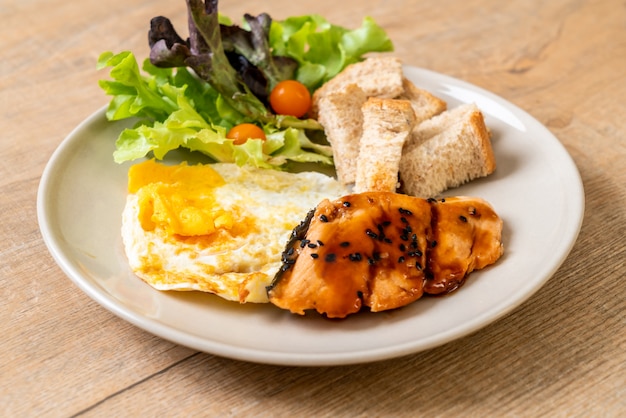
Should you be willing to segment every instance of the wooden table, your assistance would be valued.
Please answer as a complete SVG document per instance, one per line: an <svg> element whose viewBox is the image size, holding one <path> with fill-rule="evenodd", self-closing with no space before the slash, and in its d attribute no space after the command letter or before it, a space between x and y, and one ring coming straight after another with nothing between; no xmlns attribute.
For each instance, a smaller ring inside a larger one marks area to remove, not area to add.
<svg viewBox="0 0 626 418"><path fill-rule="evenodd" d="M146 57L148 19L162 13L184 29L185 2L132 0L84 1L35 0L26 2L4 2L0 5L1 27L0 68L1 184L0 297L0 415L7 416L200 416L616 416L626 416L626 30L626 8L621 0L496 1L492 0L400 0L363 2L354 0L302 2L279 0L264 2L223 1L219 11L231 17L266 11L276 18L320 12L334 23L355 28L367 13L388 31L403 62L457 77L491 91L528 111L557 136L574 159L584 182L586 211L579 238L563 265L542 289L512 313L475 333L442 346L406 357L361 365L312 368L270 366L231 360L195 351L155 337L111 314L79 290L54 263L41 238L36 217L36 194L41 174L54 149L78 123L108 101L97 85L96 59L102 51L130 49L140 57Z"/></svg>

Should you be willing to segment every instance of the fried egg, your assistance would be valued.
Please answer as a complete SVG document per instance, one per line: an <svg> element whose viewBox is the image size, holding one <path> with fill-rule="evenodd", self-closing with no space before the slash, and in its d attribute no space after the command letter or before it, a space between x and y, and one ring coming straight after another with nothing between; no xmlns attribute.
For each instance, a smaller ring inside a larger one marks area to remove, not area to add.
<svg viewBox="0 0 626 418"><path fill-rule="evenodd" d="M132 166L129 172L129 191L122 217L122 239L131 270L140 278L158 290L198 291L209 292L231 301L263 303L268 302L266 287L270 285L281 264L281 255L292 231L321 200L338 198L347 192L335 178L316 172L292 173L238 166L233 164L188 165L184 163L172 166L149 160Z"/></svg>

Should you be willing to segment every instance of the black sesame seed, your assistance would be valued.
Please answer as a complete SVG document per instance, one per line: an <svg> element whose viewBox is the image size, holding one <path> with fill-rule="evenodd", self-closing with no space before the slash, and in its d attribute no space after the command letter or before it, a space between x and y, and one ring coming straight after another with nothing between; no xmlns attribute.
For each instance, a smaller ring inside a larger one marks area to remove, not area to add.
<svg viewBox="0 0 626 418"><path fill-rule="evenodd" d="M414 249L418 248L418 243L417 241L413 241L412 243L411 241L410 247Z"/></svg>
<svg viewBox="0 0 626 418"><path fill-rule="evenodd" d="M350 242L349 242L346 241L342 242L339 244L340 246L345 248L346 247L350 246Z"/></svg>
<svg viewBox="0 0 626 418"><path fill-rule="evenodd" d="M348 256L350 261L361 261L362 259L362 257L360 253L355 253L353 254L349 254L349 256Z"/></svg>
<svg viewBox="0 0 626 418"><path fill-rule="evenodd" d="M406 246L404 244L400 244L399 247L400 251L404 252L405 250L406 252Z"/></svg>
<svg viewBox="0 0 626 418"><path fill-rule="evenodd" d="M284 272L290 269L291 267L291 265L287 264L283 264L280 269L283 273Z"/></svg>
<svg viewBox="0 0 626 418"><path fill-rule="evenodd" d="M476 215L476 208L472 207L470 207L469 210L469 214L474 215Z"/></svg>
<svg viewBox="0 0 626 418"><path fill-rule="evenodd" d="M431 248L432 248L436 247L437 243L436 239L435 241L434 239L431 243Z"/></svg>
<svg viewBox="0 0 626 418"><path fill-rule="evenodd" d="M311 258L316 259L320 256L316 253L312 253L310 254Z"/></svg>
<svg viewBox="0 0 626 418"><path fill-rule="evenodd" d="M289 256L293 255L294 251L295 251L293 247L290 247L286 253Z"/></svg>
<svg viewBox="0 0 626 418"><path fill-rule="evenodd" d="M401 217L400 219L402 223L408 224L408 220L404 217Z"/></svg>
<svg viewBox="0 0 626 418"><path fill-rule="evenodd" d="M374 252L372 256L375 261L376 261L380 260L381 256L380 258L380 253L378 252Z"/></svg>
<svg viewBox="0 0 626 418"><path fill-rule="evenodd" d="M426 200L430 203L434 203L438 201L437 200L431 197Z"/></svg>
<svg viewBox="0 0 626 418"><path fill-rule="evenodd" d="M311 241L307 239L305 239L300 242L300 247L303 248Z"/></svg>
<svg viewBox="0 0 626 418"><path fill-rule="evenodd" d="M378 231L381 233L383 232L383 228L384 229L382 224L378 224L377 227Z"/></svg>
<svg viewBox="0 0 626 418"><path fill-rule="evenodd" d="M371 265L375 264L375 260L371 258L368 258L368 264Z"/></svg>
<svg viewBox="0 0 626 418"><path fill-rule="evenodd" d="M317 245L321 247L322 246L325 244L320 240L317 240Z"/></svg>
<svg viewBox="0 0 626 418"><path fill-rule="evenodd" d="M343 206L345 207L349 207L351 206L350 202L345 201L344 203L343 201Z"/></svg>
<svg viewBox="0 0 626 418"><path fill-rule="evenodd" d="M440 200L443 204L445 202L445 198L443 198Z"/></svg>
<svg viewBox="0 0 626 418"><path fill-rule="evenodd" d="M363 292L361 291L357 291L357 297L360 299L364 298L363 297Z"/></svg>
<svg viewBox="0 0 626 418"><path fill-rule="evenodd" d="M408 235L404 234L399 236L401 237L400 238L404 241L408 241L409 239Z"/></svg>
<svg viewBox="0 0 626 418"><path fill-rule="evenodd" d="M314 243L311 243L307 244L308 248L317 248L317 245Z"/></svg>
<svg viewBox="0 0 626 418"><path fill-rule="evenodd" d="M459 218L461 221L466 223L467 222L467 218L465 216L461 215L460 214Z"/></svg>
<svg viewBox="0 0 626 418"><path fill-rule="evenodd" d="M378 237L379 236L370 229L367 229L365 232L368 236L374 239L377 239Z"/></svg>
<svg viewBox="0 0 626 418"><path fill-rule="evenodd" d="M403 208L399 208L399 212L404 215L412 215L412 212L409 210Z"/></svg>
<svg viewBox="0 0 626 418"><path fill-rule="evenodd" d="M392 242L393 241L389 238L385 237L384 240L385 243L391 244Z"/></svg>
<svg viewBox="0 0 626 418"><path fill-rule="evenodd" d="M336 254L332 253L328 253L327 255L326 253L325 260L327 262L334 262L336 259Z"/></svg>
<svg viewBox="0 0 626 418"><path fill-rule="evenodd" d="M398 263L403 263L405 262L405 258L402 256L401 255L398 259Z"/></svg>
<svg viewBox="0 0 626 418"><path fill-rule="evenodd" d="M417 241L417 235L415 234L414 233L411 237L411 239L413 242Z"/></svg>
<svg viewBox="0 0 626 418"><path fill-rule="evenodd" d="M320 215L319 219L323 222L328 222L328 219L326 215L322 214L323 215Z"/></svg>
<svg viewBox="0 0 626 418"><path fill-rule="evenodd" d="M415 266L418 270L422 270L422 266L418 261L417 263L416 261Z"/></svg>
<svg viewBox="0 0 626 418"><path fill-rule="evenodd" d="M383 227L389 227L387 226L391 225L391 221L385 221L382 223Z"/></svg>

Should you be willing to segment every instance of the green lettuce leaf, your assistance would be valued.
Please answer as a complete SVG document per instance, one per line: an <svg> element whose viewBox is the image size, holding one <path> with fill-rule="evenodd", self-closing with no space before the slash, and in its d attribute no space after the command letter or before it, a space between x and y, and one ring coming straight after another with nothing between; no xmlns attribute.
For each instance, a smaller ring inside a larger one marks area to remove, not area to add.
<svg viewBox="0 0 626 418"><path fill-rule="evenodd" d="M313 91L342 71L347 65L362 60L364 54L371 52L386 52L393 51L393 45L383 29L379 26L369 17L365 17L360 28L351 30L332 24L320 15L308 15L288 18L282 21L273 21L269 32L269 42L274 54L293 58L300 64L295 77Z"/></svg>

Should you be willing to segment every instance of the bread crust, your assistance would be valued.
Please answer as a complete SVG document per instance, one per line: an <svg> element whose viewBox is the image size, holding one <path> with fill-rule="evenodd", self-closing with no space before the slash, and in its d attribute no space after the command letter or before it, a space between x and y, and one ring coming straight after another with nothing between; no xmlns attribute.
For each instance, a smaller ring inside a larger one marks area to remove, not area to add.
<svg viewBox="0 0 626 418"><path fill-rule="evenodd" d="M486 176L493 173L496 168L496 161L491 142L491 133L487 127L485 122L483 113L477 108L472 112L469 124L475 131L474 139L476 138L478 147L480 150L480 154L483 158L482 171L482 176Z"/></svg>

